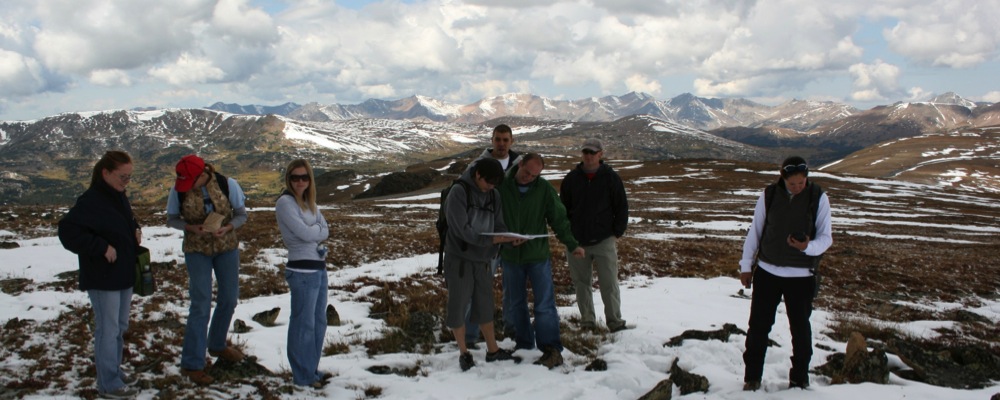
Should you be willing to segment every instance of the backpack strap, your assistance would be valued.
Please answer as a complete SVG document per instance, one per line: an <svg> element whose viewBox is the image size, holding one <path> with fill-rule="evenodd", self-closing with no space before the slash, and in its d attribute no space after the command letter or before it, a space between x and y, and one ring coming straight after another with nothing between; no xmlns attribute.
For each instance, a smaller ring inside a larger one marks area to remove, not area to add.
<svg viewBox="0 0 1000 400"><path fill-rule="evenodd" d="M219 187L222 193L228 198L230 193L229 190L229 183L227 177L217 172L214 172Z"/></svg>

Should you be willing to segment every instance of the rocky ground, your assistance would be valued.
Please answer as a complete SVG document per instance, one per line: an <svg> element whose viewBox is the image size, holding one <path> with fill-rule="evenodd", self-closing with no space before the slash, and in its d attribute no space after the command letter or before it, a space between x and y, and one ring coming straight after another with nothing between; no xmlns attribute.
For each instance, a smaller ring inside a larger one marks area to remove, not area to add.
<svg viewBox="0 0 1000 400"><path fill-rule="evenodd" d="M997 322L972 313L934 311L925 304L954 303L974 308L984 299L1000 299L1000 259L995 254L1000 242L1000 195L815 173L813 179L828 191L833 205L834 243L821 262L822 286L815 306L842 314L844 332L830 332L846 341L851 331L861 330L870 339L889 341L893 337L891 323L918 320L960 321L951 328L939 328L940 344L978 346L1000 357L1000 329ZM704 160L613 163L627 183L633 220L619 246L621 278L637 275L683 277L736 277L742 242L759 190L776 178L773 165ZM330 260L337 268L348 268L369 262L437 252L437 237L432 225L437 211L425 205L437 204L437 198L414 201L388 200L340 201L323 212L331 223ZM55 325L22 320L3 321L3 355L41 361L29 365L30 373L4 371L0 380L6 388L0 399L70 385L63 381L69 371L92 380L93 368L71 353L90 353L86 308L62 314ZM155 373L178 362L183 318L163 305L185 303L186 275L175 265L162 265L160 293L137 310L131 333L136 337L155 337L161 340L142 341L143 362L135 370ZM240 233L244 243L241 296L246 298L288 291L283 280L261 275L262 250L282 247L273 212L252 212L249 223ZM55 224L67 207L39 206L0 206L0 229L16 233L19 239L55 235ZM62 291L76 290L75 274L68 274L61 282L43 285L0 276L5 294L19 294L53 286ZM164 398L184 397L198 392L178 376L163 375L145 383L153 387L175 387L163 393ZM261 397L274 397L288 389L285 380L263 375L247 379ZM398 285L419 287L428 308L444 305L443 290L433 290L435 277ZM554 270L557 294L573 293L562 252L555 252ZM162 205L135 205L143 226L163 225ZM576 160L553 157L545 169L555 183ZM41 348L32 344L32 335L60 335L66 345L61 349ZM74 394L89 399L97 393L85 388ZM168 318L145 318L153 313L164 313ZM560 296L558 300L567 305L573 296ZM746 321L730 321L743 328ZM433 194L440 187L423 190ZM274 205L262 201L256 206Z"/></svg>

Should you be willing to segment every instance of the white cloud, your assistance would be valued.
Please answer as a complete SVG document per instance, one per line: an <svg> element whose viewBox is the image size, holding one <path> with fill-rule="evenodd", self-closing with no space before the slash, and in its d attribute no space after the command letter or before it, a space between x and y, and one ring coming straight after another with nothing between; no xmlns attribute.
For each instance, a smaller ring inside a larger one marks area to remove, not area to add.
<svg viewBox="0 0 1000 400"><path fill-rule="evenodd" d="M858 63L850 66L848 70L854 79L853 84L854 90L851 96L853 100L865 102L872 101L879 101L887 99L887 95L896 95L900 93L898 82L900 74L900 68L894 65L886 63L880 60L876 60L873 64Z"/></svg>
<svg viewBox="0 0 1000 400"><path fill-rule="evenodd" d="M173 85L183 85L208 82L222 80L225 76L225 72L221 69L213 65L211 61L205 58L194 57L188 54L181 54L174 63L160 67L151 68L148 72L149 75Z"/></svg>
<svg viewBox="0 0 1000 400"><path fill-rule="evenodd" d="M940 0L900 4L898 8L880 11L900 19L897 24L882 33L893 51L919 62L935 66L958 68L968 68L994 59L1000 47L1000 26L996 22L996 10L1000 8L1000 0Z"/></svg>
<svg viewBox="0 0 1000 400"><path fill-rule="evenodd" d="M654 96L660 94L662 88L660 83L656 80L652 80L645 76L640 74L634 74L626 79L626 86L629 91L649 93Z"/></svg>
<svg viewBox="0 0 1000 400"><path fill-rule="evenodd" d="M997 103L995 102L1000 102L1000 91L990 91L980 97L980 100L983 101Z"/></svg>
<svg viewBox="0 0 1000 400"><path fill-rule="evenodd" d="M117 69L103 69L101 70L95 70L90 73L90 82L102 86L126 86L131 85L132 82L130 77L125 71Z"/></svg>
<svg viewBox="0 0 1000 400"><path fill-rule="evenodd" d="M29 95L45 87L45 79L42 77L40 65L36 60L26 57L18 53L0 49L0 87L4 88L2 91L4 95L17 96Z"/></svg>

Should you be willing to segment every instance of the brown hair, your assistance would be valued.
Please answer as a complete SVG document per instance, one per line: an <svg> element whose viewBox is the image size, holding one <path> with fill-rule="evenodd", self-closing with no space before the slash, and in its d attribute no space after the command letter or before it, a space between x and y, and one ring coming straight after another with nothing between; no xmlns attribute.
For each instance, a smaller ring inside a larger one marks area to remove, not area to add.
<svg viewBox="0 0 1000 400"><path fill-rule="evenodd" d="M132 159L126 152L117 150L112 150L106 152L94 166L90 185L93 186L102 180L103 180L103 171L107 171L111 172L117 169L122 165L132 163Z"/></svg>
<svg viewBox="0 0 1000 400"><path fill-rule="evenodd" d="M297 159L290 162L286 168L284 179L286 189L295 199L301 210L310 210L314 213L317 213L315 182L313 170L307 160L303 159ZM292 171L302 167L306 169L309 179L309 187L306 188L301 197L296 196L291 181Z"/></svg>
<svg viewBox="0 0 1000 400"><path fill-rule="evenodd" d="M545 163L543 158L540 154L532 152L524 155L521 160L522 165L532 160L538 160L543 168L545 167Z"/></svg>

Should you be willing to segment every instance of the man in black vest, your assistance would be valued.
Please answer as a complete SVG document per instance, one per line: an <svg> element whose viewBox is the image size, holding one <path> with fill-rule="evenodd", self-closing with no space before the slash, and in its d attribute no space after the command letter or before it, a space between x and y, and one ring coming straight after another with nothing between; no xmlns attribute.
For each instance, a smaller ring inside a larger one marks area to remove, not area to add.
<svg viewBox="0 0 1000 400"><path fill-rule="evenodd" d="M742 284L747 287L754 283L744 357L745 367L744 390L753 391L760 389L769 333L775 321L776 310L783 296L791 332L793 353L791 359L792 366L789 375L789 387L805 388L809 386L808 372L812 349L810 317L817 286L815 271L821 255L832 245L829 199L819 186L808 181L808 166L802 157L789 157L781 165L779 181L768 186L758 199L753 219L746 239L740 264Z"/></svg>

